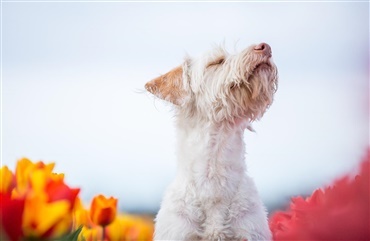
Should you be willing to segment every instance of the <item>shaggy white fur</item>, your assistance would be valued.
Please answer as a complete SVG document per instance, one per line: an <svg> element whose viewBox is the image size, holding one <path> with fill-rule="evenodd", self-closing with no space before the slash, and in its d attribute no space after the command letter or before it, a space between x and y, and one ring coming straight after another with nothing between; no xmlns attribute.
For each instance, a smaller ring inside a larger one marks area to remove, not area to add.
<svg viewBox="0 0 370 241"><path fill-rule="evenodd" d="M244 158L245 148L243 140L243 135L245 128L250 128L250 122L260 118L273 101L273 96L277 88L277 69L271 59L271 49L269 45L263 43L258 45L254 45L235 55L228 54L223 48L217 48L198 59L186 58L182 65L159 77L147 83L146 89L158 97L174 104L176 108L178 143L177 155L178 159L178 168L176 178L167 190L156 218L155 231L155 240L271 240L271 235L267 221L267 215L253 181L246 173L246 167Z"/></svg>

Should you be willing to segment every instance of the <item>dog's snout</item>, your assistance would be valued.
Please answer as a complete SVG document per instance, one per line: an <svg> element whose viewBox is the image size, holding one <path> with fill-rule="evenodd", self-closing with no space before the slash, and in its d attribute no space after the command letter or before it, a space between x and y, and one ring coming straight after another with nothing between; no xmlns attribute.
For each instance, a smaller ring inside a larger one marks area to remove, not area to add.
<svg viewBox="0 0 370 241"><path fill-rule="evenodd" d="M268 44L264 43L261 43L259 44L254 47L254 51L259 54L268 55L266 56L271 56L272 52L271 53L271 48Z"/></svg>

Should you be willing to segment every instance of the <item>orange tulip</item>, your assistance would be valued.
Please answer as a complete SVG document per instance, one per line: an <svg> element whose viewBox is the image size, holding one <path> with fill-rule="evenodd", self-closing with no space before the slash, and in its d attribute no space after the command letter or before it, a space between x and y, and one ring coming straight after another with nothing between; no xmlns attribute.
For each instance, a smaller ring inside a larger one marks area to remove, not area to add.
<svg viewBox="0 0 370 241"><path fill-rule="evenodd" d="M92 203L90 209L90 215L92 222L96 224L104 227L108 225L113 222L116 216L117 210L117 199L110 197L108 200L105 196L101 195L100 195L93 197Z"/></svg>

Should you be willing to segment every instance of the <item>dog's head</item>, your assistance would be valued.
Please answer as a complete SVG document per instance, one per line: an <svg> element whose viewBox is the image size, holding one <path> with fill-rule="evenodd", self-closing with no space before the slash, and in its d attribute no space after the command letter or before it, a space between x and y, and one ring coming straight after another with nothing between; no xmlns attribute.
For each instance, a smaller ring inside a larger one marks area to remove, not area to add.
<svg viewBox="0 0 370 241"><path fill-rule="evenodd" d="M246 119L250 122L261 117L272 102L274 94L277 88L277 69L271 58L271 47L267 44L263 43L261 44L252 46L235 55L231 55L222 48L217 48L198 59L187 58L182 65L175 68L169 72L154 79L146 84L145 87L148 91L160 98L170 102L177 106L178 110L189 116L195 116L205 118L209 121L218 122L225 121L234 121L237 119Z"/></svg>

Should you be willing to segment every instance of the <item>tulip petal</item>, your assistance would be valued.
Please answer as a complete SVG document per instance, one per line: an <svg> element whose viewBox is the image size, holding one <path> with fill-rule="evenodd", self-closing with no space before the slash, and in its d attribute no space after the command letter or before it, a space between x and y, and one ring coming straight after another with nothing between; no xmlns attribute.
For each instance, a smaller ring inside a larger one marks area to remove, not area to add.
<svg viewBox="0 0 370 241"><path fill-rule="evenodd" d="M47 203L43 198L37 197L26 199L25 210L23 220L23 231L27 237L44 237L49 230L54 228L65 216L69 214L70 206L69 202L64 200L51 203ZM66 233L56 233L52 232L55 237L58 237ZM70 223L72 223L72 218L70 215L69 219L71 220Z"/></svg>
<svg viewBox="0 0 370 241"><path fill-rule="evenodd" d="M117 199L110 197L108 200L105 196L101 195L97 195L99 196L94 197L90 208L90 215L92 222L96 224L96 225L105 226L110 224L115 218L117 210Z"/></svg>
<svg viewBox="0 0 370 241"><path fill-rule="evenodd" d="M370 205L369 207L370 199L369 177L370 171L370 149L362 164L359 175L353 180L352 175L348 175L336 180L331 187L328 187L314 191L311 196L305 199L301 197L292 198L290 210L284 212L276 212L270 219L270 226L274 240L370 240L370 226L369 219Z"/></svg>
<svg viewBox="0 0 370 241"><path fill-rule="evenodd" d="M16 241L20 239L22 235L22 216L24 209L25 199L11 199L9 194L0 194L0 227L1 231L5 231L8 238L13 241Z"/></svg>
<svg viewBox="0 0 370 241"><path fill-rule="evenodd" d="M73 208L76 198L80 190L81 189L72 189L67 186L63 181L64 180L50 180L47 184L45 190L48 195L49 199L50 200L47 201L52 202L60 200L65 200L69 201L72 205L71 204L71 208Z"/></svg>
<svg viewBox="0 0 370 241"><path fill-rule="evenodd" d="M2 193L6 193L10 194L12 190L15 186L15 175L11 172L7 166L2 166L0 170L0 192Z"/></svg>

